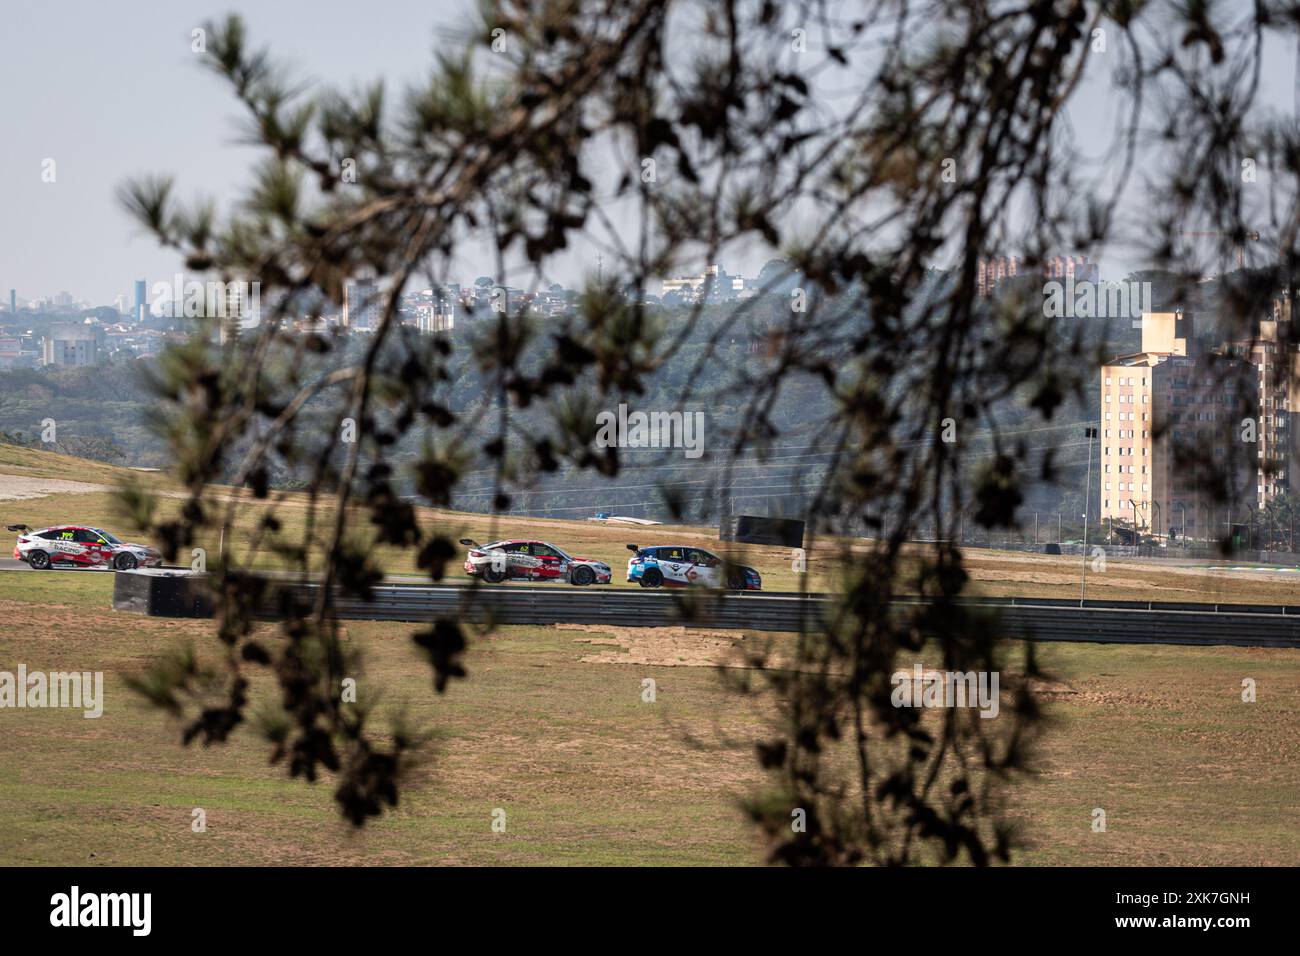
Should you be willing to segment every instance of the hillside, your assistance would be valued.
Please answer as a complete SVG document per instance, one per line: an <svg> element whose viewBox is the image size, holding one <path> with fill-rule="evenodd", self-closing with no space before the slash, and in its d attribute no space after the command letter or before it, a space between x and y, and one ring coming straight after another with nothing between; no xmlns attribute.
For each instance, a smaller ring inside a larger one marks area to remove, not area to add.
<svg viewBox="0 0 1300 956"><path fill-rule="evenodd" d="M124 480L131 476L151 487L163 487L172 484L164 472L141 470L19 445L0 443L0 474L111 484Z"/></svg>

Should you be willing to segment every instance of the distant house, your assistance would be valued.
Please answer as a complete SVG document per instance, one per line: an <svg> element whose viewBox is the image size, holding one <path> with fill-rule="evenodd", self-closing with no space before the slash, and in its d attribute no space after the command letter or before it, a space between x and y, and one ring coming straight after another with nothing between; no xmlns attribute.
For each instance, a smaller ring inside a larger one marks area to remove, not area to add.
<svg viewBox="0 0 1300 956"><path fill-rule="evenodd" d="M2 336L0 340L0 368L7 369L36 367L39 363L40 353L30 350L24 350L22 346L22 339L15 336Z"/></svg>

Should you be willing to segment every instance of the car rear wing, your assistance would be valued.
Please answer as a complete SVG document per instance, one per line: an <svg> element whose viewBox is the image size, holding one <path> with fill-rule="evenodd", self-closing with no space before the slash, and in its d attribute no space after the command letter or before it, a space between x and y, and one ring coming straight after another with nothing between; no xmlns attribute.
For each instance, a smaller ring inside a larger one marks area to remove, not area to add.
<svg viewBox="0 0 1300 956"><path fill-rule="evenodd" d="M635 553L639 552L640 550L639 546L635 544L627 544L626 547L629 550Z"/></svg>
<svg viewBox="0 0 1300 956"><path fill-rule="evenodd" d="M473 548L477 548L481 547L474 539L468 538L462 538L458 540L461 545Z"/></svg>
<svg viewBox="0 0 1300 956"><path fill-rule="evenodd" d="M30 527L24 524L15 524L6 526L6 531L23 533L31 530Z"/></svg>

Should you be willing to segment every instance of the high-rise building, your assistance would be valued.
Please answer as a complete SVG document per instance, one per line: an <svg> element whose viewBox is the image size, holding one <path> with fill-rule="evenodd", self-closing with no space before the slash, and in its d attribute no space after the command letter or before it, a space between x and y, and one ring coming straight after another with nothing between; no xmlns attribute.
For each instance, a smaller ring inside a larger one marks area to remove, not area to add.
<svg viewBox="0 0 1300 956"><path fill-rule="evenodd" d="M381 319L382 297L373 279L348 280L345 284L345 298L342 324L344 328L359 331L371 331L377 327Z"/></svg>
<svg viewBox="0 0 1300 956"><path fill-rule="evenodd" d="M1261 324L1258 340L1205 351L1193 334L1191 317L1180 313L1145 313L1142 318L1142 351L1106 362L1100 372L1101 422L1100 517L1163 538L1173 531L1177 536L1208 541L1223 537L1231 525L1247 522L1250 513L1294 485L1296 445L1286 417L1297 398L1296 374L1300 374L1300 356L1279 351L1286 339L1278 333L1279 318ZM1275 374L1274 363L1289 363L1289 374Z"/></svg>
<svg viewBox="0 0 1300 956"><path fill-rule="evenodd" d="M415 311L416 316L415 327L422 332L448 332L454 330L454 314L450 308L443 310L435 305L418 305Z"/></svg>
<svg viewBox="0 0 1300 956"><path fill-rule="evenodd" d="M977 295L982 298L989 296L1000 280L1018 276L1021 259L1015 256L1000 256L989 259L981 258L977 260Z"/></svg>
<svg viewBox="0 0 1300 956"><path fill-rule="evenodd" d="M459 296L459 286L444 286L428 290L428 304L419 306L417 325L421 332L448 332L453 330L455 323L456 300Z"/></svg>
<svg viewBox="0 0 1300 956"><path fill-rule="evenodd" d="M1275 299L1272 317L1259 323L1254 339L1231 343L1230 352L1248 359L1254 367L1260 396L1257 433L1259 472L1256 490L1257 507L1262 508L1274 498L1300 488L1300 434L1290 421L1290 413L1300 407L1300 352L1291 343L1290 333L1291 311L1289 299Z"/></svg>
<svg viewBox="0 0 1300 956"><path fill-rule="evenodd" d="M1025 259L1014 256L1000 256L991 258L981 258L977 260L977 295L982 298L988 297L1002 280L1024 274ZM1068 277L1077 282L1099 283L1099 267L1085 256L1056 255L1045 259L1042 264L1042 275L1049 280L1063 280Z"/></svg>
<svg viewBox="0 0 1300 956"><path fill-rule="evenodd" d="M148 315L147 308L147 284L145 279L137 279L134 283L134 308L133 317L136 322L141 322Z"/></svg>
<svg viewBox="0 0 1300 956"><path fill-rule="evenodd" d="M1068 277L1073 279L1077 282L1087 282L1096 283L1099 279L1099 269L1096 263L1090 263L1086 256L1074 256L1056 255L1045 260L1043 264L1045 278L1063 280Z"/></svg>
<svg viewBox="0 0 1300 956"><path fill-rule="evenodd" d="M16 315L17 310L16 289L11 288L10 295L10 302L9 307L11 315Z"/></svg>

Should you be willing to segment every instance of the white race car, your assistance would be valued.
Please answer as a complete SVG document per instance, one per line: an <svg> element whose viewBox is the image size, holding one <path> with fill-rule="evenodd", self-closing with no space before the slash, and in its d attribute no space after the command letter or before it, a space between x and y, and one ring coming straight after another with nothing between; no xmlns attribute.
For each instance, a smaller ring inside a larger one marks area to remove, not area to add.
<svg viewBox="0 0 1300 956"><path fill-rule="evenodd" d="M521 539L500 541L482 546L472 539L464 538L459 542L469 548L464 568L469 575L481 577L487 583L499 583L506 580L554 581L563 580L578 586L610 583L612 576L611 567L603 562L571 556L558 547L541 541Z"/></svg>
<svg viewBox="0 0 1300 956"><path fill-rule="evenodd" d="M162 564L161 551L144 545L124 543L109 532L85 526L66 525L34 530L20 524L7 526L7 530L20 533L12 556L36 570L46 570L56 567L99 568L118 570L129 570L139 567L153 567Z"/></svg>
<svg viewBox="0 0 1300 956"><path fill-rule="evenodd" d="M627 580L648 588L701 586L720 589L743 590L761 590L761 575L752 567L735 564L706 550L693 546L657 546L644 548L629 543L626 548L634 553L628 564Z"/></svg>

